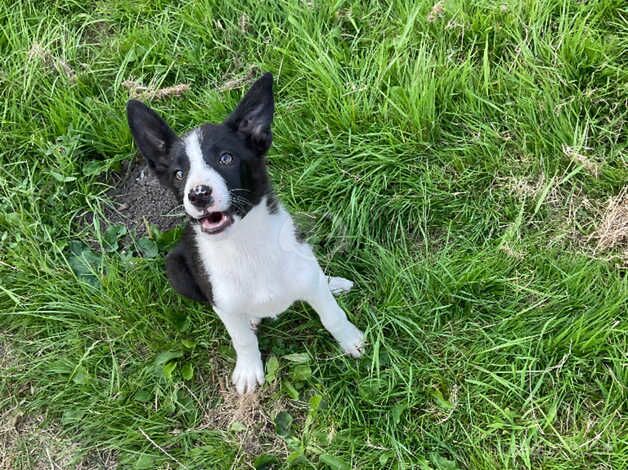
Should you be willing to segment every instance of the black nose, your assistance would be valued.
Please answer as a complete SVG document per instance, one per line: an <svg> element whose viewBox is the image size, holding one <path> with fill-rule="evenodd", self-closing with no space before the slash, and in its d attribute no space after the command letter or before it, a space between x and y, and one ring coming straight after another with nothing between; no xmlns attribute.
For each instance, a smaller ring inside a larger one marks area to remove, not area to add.
<svg viewBox="0 0 628 470"><path fill-rule="evenodd" d="M211 195L212 191L212 188L206 185L200 185L191 189L188 195L189 201L195 206L200 208L204 208L210 205L212 199Z"/></svg>

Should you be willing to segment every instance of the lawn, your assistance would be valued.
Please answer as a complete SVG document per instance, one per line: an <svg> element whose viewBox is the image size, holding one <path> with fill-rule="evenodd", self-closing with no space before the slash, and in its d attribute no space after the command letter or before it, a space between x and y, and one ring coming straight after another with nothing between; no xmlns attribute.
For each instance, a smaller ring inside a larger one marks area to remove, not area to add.
<svg viewBox="0 0 628 470"><path fill-rule="evenodd" d="M628 468L627 410L628 174L626 127L628 96L628 10L621 0L460 1L239 1L2 1L0 19L0 468L284 468L377 469ZM355 281L355 289L339 299L352 321L368 334L368 351L359 361L344 356L309 306L295 305L279 319L261 324L260 345L267 364L267 382L256 395L238 399L226 380L235 360L225 329L209 308L180 298L169 285L164 270L164 255L179 233L136 220L138 228L127 229L111 216L121 209L112 197L127 166L138 158L126 123L125 103L132 95L152 104L179 133L204 122L222 120L262 70L275 74L276 113L268 162L277 194L307 232L326 271Z"/></svg>

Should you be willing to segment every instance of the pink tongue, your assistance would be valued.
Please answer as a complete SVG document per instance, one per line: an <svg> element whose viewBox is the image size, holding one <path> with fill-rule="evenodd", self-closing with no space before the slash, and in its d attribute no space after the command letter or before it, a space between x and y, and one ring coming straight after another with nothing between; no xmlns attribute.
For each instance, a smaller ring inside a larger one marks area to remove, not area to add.
<svg viewBox="0 0 628 470"><path fill-rule="evenodd" d="M207 229L209 230L214 229L222 224L224 220L224 215L220 215L222 216L220 218L211 216L206 218L201 219L201 225L203 229ZM219 220L214 220L217 219Z"/></svg>

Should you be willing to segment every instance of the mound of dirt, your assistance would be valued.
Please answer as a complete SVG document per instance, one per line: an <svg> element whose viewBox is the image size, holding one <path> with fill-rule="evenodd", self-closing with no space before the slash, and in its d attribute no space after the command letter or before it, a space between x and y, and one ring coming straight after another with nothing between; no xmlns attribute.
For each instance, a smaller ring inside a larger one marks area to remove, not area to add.
<svg viewBox="0 0 628 470"><path fill-rule="evenodd" d="M128 163L125 169L115 177L111 183L112 187L108 195L114 203L114 207L109 207L104 211L109 222L113 224L124 224L129 231L141 236L147 233L148 224L153 224L163 231L173 228L184 221L184 210L177 202L173 194L161 185L143 160L135 160Z"/></svg>

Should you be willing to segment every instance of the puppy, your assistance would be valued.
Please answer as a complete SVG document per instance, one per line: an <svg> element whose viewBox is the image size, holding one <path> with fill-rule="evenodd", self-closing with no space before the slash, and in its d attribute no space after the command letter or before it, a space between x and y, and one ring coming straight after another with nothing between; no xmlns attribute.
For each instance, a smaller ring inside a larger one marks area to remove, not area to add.
<svg viewBox="0 0 628 470"><path fill-rule="evenodd" d="M184 208L189 220L181 241L167 256L166 265L169 280L178 293L196 301L211 304L228 331L238 357L231 379L238 393L249 393L264 382L264 372L255 329L262 318L275 317L299 300L308 302L318 314L322 323L349 356L360 357L363 348L364 334L351 323L332 295L350 289L353 282L342 278L326 276L318 264L311 247L297 236L292 218L273 193L264 159L272 140L271 125L274 113L273 82L271 73L267 73L256 81L232 113L221 124L203 124L179 138L152 109L137 100L130 100L127 105L128 122L136 145L161 183L172 190Z"/></svg>

